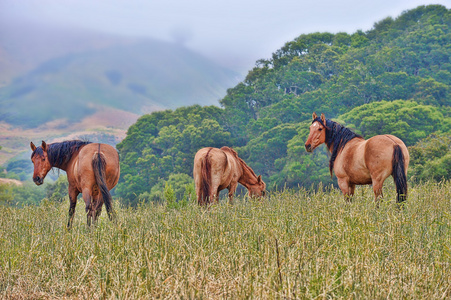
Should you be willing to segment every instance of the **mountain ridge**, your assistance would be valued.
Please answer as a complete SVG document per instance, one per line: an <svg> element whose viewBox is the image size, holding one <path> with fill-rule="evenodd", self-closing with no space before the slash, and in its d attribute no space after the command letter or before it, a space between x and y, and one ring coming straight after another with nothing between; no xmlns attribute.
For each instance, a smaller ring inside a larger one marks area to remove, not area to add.
<svg viewBox="0 0 451 300"><path fill-rule="evenodd" d="M185 48L173 44L157 41L146 41L127 45L114 46L104 49L66 55L46 61L27 73L13 80L10 85L0 89L0 119L15 126L32 127L41 125L48 121L62 118L77 120L96 111L89 103L113 107L134 113L141 114L163 109L173 109L180 106L196 104L209 105L218 104L218 100L224 95L227 87L232 86L238 75L232 71L226 69ZM40 107L32 107L38 102Z"/></svg>
<svg viewBox="0 0 451 300"><path fill-rule="evenodd" d="M2 126L0 141L3 148L0 152L0 162L4 162L28 147L25 142L20 147L15 127L27 132L27 137L47 139L59 138L64 135L72 137L78 132L98 130L103 133L104 128L96 122L95 116L101 115L105 116L105 111L114 110L120 116L111 119L122 124L110 124L109 128L119 129L122 138L126 129L142 114L194 104L219 106L219 101L226 93L226 89L236 84L239 80L238 73L223 67L204 56L175 43L149 39L116 37L103 34L72 30L41 27L30 29L28 24L17 28L10 25L0 27L0 69L5 70L0 77L0 122ZM109 134L117 134L116 130L111 130ZM121 118L128 120L121 123ZM5 21L0 21L4 25Z"/></svg>

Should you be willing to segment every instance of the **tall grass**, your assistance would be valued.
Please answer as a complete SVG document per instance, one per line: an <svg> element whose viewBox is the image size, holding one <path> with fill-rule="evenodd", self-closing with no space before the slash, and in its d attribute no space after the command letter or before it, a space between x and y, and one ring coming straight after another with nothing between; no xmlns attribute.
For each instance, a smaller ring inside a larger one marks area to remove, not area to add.
<svg viewBox="0 0 451 300"><path fill-rule="evenodd" d="M272 194L271 200L257 201L237 199L232 207L225 200L207 210L192 204L176 209L146 204L134 209L122 208L116 202L117 222L109 222L104 211L96 227L87 228L83 202L79 201L73 228L68 231L65 227L69 204L43 203L37 207L14 208L0 207L0 297L5 298L69 298L86 299L193 298L215 299L222 298L309 298L313 299L334 298L367 298L438 299L451 297L451 183L428 183L410 188L408 200L404 208L398 209L395 203L394 186L388 185L384 191L386 198L376 209L370 187L359 187L352 203L346 203L338 190L296 191L288 190Z"/></svg>

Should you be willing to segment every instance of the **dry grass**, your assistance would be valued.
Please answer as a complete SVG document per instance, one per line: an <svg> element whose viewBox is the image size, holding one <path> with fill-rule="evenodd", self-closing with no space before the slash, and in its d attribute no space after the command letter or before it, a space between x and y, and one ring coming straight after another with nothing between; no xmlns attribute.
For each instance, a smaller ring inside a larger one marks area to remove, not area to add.
<svg viewBox="0 0 451 300"><path fill-rule="evenodd" d="M168 209L163 206L145 205L136 209L127 209L116 206L118 218L117 223L109 222L104 213L96 228L86 228L82 202L77 208L74 228L68 232L65 228L68 204L43 203L38 207L12 208L0 207L0 294L3 298L44 299L105 299L198 298L209 299L232 298L275 298L302 299L347 298L436 299L451 297L451 233L450 226L451 182L439 184L430 183L411 188L408 201L403 209L397 209L394 200L393 185L386 188L387 201L375 209L370 188L361 188L352 203L346 205L338 191L296 192L291 190L273 194L270 201L256 202L240 199L231 207L224 201L208 210L192 205L179 209Z"/></svg>

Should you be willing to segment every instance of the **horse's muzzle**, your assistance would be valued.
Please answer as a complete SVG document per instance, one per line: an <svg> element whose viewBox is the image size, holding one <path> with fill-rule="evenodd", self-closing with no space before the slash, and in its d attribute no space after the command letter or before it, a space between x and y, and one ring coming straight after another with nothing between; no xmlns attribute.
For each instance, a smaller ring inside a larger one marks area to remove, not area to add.
<svg viewBox="0 0 451 300"><path fill-rule="evenodd" d="M37 176L33 178L33 180L36 185L40 185L43 184L44 180L44 179L39 176Z"/></svg>
<svg viewBox="0 0 451 300"><path fill-rule="evenodd" d="M307 152L312 152L312 149L311 144L305 144L305 148Z"/></svg>
<svg viewBox="0 0 451 300"><path fill-rule="evenodd" d="M269 200L271 200L271 194L267 191L265 191L264 197L265 197Z"/></svg>

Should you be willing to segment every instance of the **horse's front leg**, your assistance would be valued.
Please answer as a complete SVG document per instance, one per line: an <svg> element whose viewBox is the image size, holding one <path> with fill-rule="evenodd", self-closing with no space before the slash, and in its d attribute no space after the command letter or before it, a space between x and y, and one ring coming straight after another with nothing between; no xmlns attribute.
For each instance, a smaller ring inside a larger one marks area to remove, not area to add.
<svg viewBox="0 0 451 300"><path fill-rule="evenodd" d="M355 184L350 183L348 178L337 178L338 184L344 196L344 200L347 202L351 202L352 201L352 197L354 194L355 188Z"/></svg>
<svg viewBox="0 0 451 300"><path fill-rule="evenodd" d="M70 205L68 217L68 221L67 228L71 228L72 226L75 210L77 202L77 198L79 194L79 192L78 190L71 187L69 187L69 195Z"/></svg>
<svg viewBox="0 0 451 300"><path fill-rule="evenodd" d="M229 187L228 188L229 192L228 193L229 200L229 204L233 205L233 200L236 189L237 189L238 183L231 183Z"/></svg>
<svg viewBox="0 0 451 300"><path fill-rule="evenodd" d="M372 186L373 184L373 190L375 197L375 202L377 207L379 207L379 202L383 195L382 189L384 180L377 179L373 179Z"/></svg>

